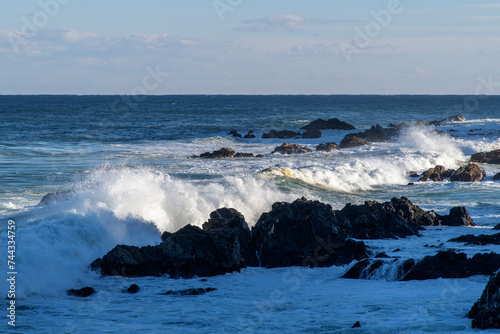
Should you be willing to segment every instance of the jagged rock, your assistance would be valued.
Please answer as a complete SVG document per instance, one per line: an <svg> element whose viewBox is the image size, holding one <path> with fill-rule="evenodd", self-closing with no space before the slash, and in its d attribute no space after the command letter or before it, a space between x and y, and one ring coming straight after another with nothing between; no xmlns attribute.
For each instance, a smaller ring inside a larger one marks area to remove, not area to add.
<svg viewBox="0 0 500 334"><path fill-rule="evenodd" d="M302 134L302 138L306 139L310 139L321 138L322 134L321 131L318 130L314 130L310 129L308 130Z"/></svg>
<svg viewBox="0 0 500 334"><path fill-rule="evenodd" d="M452 175L450 180L456 182L478 182L482 180L486 175L485 171L480 168L476 163L470 163L461 167Z"/></svg>
<svg viewBox="0 0 500 334"><path fill-rule="evenodd" d="M273 152L271 153L291 154L298 154L305 153L313 151L312 150L306 147L301 146L297 144L296 144L285 143L280 146L275 148Z"/></svg>
<svg viewBox="0 0 500 334"><path fill-rule="evenodd" d="M496 225L493 227L493 230L500 230L500 223Z"/></svg>
<svg viewBox="0 0 500 334"><path fill-rule="evenodd" d="M137 284L133 284L127 289L127 293L128 292L132 294L138 293L140 289L138 285Z"/></svg>
<svg viewBox="0 0 500 334"><path fill-rule="evenodd" d="M337 144L333 142L328 142L330 143L324 143L320 144L316 147L316 151L328 151L338 150L340 149Z"/></svg>
<svg viewBox="0 0 500 334"><path fill-rule="evenodd" d="M69 295L81 297L87 297L95 293L95 290L91 287L87 287L89 286L79 289L73 289L67 290L67 294Z"/></svg>
<svg viewBox="0 0 500 334"><path fill-rule="evenodd" d="M340 143L340 148L349 148L361 146L369 144L367 140L360 138L354 135L346 135L342 140Z"/></svg>
<svg viewBox="0 0 500 334"><path fill-rule="evenodd" d="M480 152L472 155L470 161L471 162L485 163L492 164L500 164L500 149L499 149L488 152Z"/></svg>
<svg viewBox="0 0 500 334"><path fill-rule="evenodd" d="M228 148L222 148L219 150L213 151L212 153L208 152L206 152L200 155L200 158L211 159L229 158L234 156L235 153L232 149Z"/></svg>
<svg viewBox="0 0 500 334"><path fill-rule="evenodd" d="M234 137L238 138L242 138L242 135L237 132L236 130L233 130L228 133L228 134L232 135Z"/></svg>
<svg viewBox="0 0 500 334"><path fill-rule="evenodd" d="M482 329L500 328L500 271L495 275L491 276L479 300L475 302L469 313L466 316L472 319L472 327Z"/></svg>
<svg viewBox="0 0 500 334"><path fill-rule="evenodd" d="M187 278L195 276L204 277L239 271L245 263L240 252L240 244L239 239L233 235L226 235L222 233L208 233L195 226L188 225L172 234L157 246L138 247L121 245L117 246L100 259L95 260L90 266L92 270L98 270L104 275L116 275L128 277L147 276L155 276L167 274L174 278Z"/></svg>
<svg viewBox="0 0 500 334"><path fill-rule="evenodd" d="M267 139L275 139L273 138L283 139L296 138L301 136L301 134L300 133L288 130L284 130L280 131L276 130L273 129L267 133L262 134L262 138Z"/></svg>
<svg viewBox="0 0 500 334"><path fill-rule="evenodd" d="M254 154L252 153L237 153L232 157L237 158L249 158L254 157Z"/></svg>
<svg viewBox="0 0 500 334"><path fill-rule="evenodd" d="M498 173L493 176L493 180L500 180L500 172Z"/></svg>
<svg viewBox="0 0 500 334"><path fill-rule="evenodd" d="M324 267L335 265L342 265L367 257L367 253L363 243L348 239L342 224L336 218L331 206L317 201L309 201L302 197L292 203L280 202L274 203L270 212L263 213L257 223L252 229L252 238L254 247L257 252L262 266L269 267L303 266Z"/></svg>
<svg viewBox="0 0 500 334"><path fill-rule="evenodd" d="M445 171L441 173L441 175L443 178L447 178L452 176L456 171L457 170L451 169L446 169Z"/></svg>
<svg viewBox="0 0 500 334"><path fill-rule="evenodd" d="M243 215L235 209L229 208L221 208L210 213L210 219L202 225L203 231L211 233L223 233L230 237L237 237L239 241L241 255L245 261L245 265L253 267L259 265L259 263L252 244L251 233Z"/></svg>
<svg viewBox="0 0 500 334"><path fill-rule="evenodd" d="M440 122L461 122L466 121L466 118L464 116L460 115L454 115L456 116L451 116L444 119Z"/></svg>
<svg viewBox="0 0 500 334"><path fill-rule="evenodd" d="M393 279L398 280L405 276L409 271L415 264L415 261L412 259L405 260L402 264L399 264L397 259L391 259L388 257L381 260L376 258L374 259L364 259L358 262L347 271L341 278L354 279L370 279L374 277L375 271L385 265L394 265L390 262L395 262L397 266L397 270Z"/></svg>
<svg viewBox="0 0 500 334"><path fill-rule="evenodd" d="M246 139L252 139L256 138L256 136L253 131L249 131L244 137Z"/></svg>
<svg viewBox="0 0 500 334"><path fill-rule="evenodd" d="M355 128L354 126L345 122L341 121L337 118L333 118L326 121L322 119L318 119L301 128L301 130L329 130L327 129L336 130L354 130Z"/></svg>
<svg viewBox="0 0 500 334"><path fill-rule="evenodd" d="M170 290L165 293L165 295L176 296L186 296L201 295L210 292L218 290L215 288L189 288L191 289L177 290Z"/></svg>
<svg viewBox="0 0 500 334"><path fill-rule="evenodd" d="M496 272L500 267L500 255L495 253L483 254L475 254L470 260L465 253L457 253L451 249L446 251L441 251L437 254L433 256L427 256L415 264L411 270L403 277L402 281L431 279L442 278L463 278L478 275L490 275Z"/></svg>
<svg viewBox="0 0 500 334"><path fill-rule="evenodd" d="M359 321L358 321L350 328L361 328L361 325Z"/></svg>
<svg viewBox="0 0 500 334"><path fill-rule="evenodd" d="M452 207L450 211L449 215L437 215L437 225L446 226L476 226L472 219L465 208L466 207Z"/></svg>
<svg viewBox="0 0 500 334"><path fill-rule="evenodd" d="M38 206L44 206L55 203L56 202L60 200L67 200L72 195L73 191L71 190L64 190L66 191L54 192L45 194L37 205Z"/></svg>
<svg viewBox="0 0 500 334"><path fill-rule="evenodd" d="M451 242L462 242L468 244L480 245L484 245L493 244L500 245L500 233L496 233L498 234L488 235L482 235L476 236L471 234L462 236L448 240Z"/></svg>

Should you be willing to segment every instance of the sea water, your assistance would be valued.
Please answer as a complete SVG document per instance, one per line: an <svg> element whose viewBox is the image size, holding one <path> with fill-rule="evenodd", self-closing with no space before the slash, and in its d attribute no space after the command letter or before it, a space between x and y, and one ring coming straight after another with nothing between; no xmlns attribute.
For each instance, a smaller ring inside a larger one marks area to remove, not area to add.
<svg viewBox="0 0 500 334"><path fill-rule="evenodd" d="M382 267L371 280L349 280L338 278L350 267L251 269L203 280L199 279L101 277L88 269L88 265L118 244L142 246L159 244L161 231L173 232L188 224L201 226L215 208L233 207L242 213L251 227L276 201L292 201L301 196L331 204L337 210L347 203L360 204L367 200L387 201L404 195L420 207L446 215L452 206L465 206L478 227L434 227L422 232L422 236L395 240L365 240L373 252L383 251L392 256L418 259L445 249L456 249L471 255L481 252L500 252L500 246L472 246L447 241L463 234L493 234L492 227L500 222L500 182L492 180L500 165L481 165L488 175L480 183L428 182L410 185L409 171L421 172L438 164L455 169L467 163L472 153L500 148L500 97L488 96L200 96L0 96L0 237L2 313L1 331L25 333L237 333L451 333L474 332L465 314L480 295L489 277L396 282L389 266ZM315 152L288 156L269 153L286 141L313 148L320 143L339 142L346 134L365 130L371 126L439 120L458 114L465 116L466 122L446 122L438 128L411 127L392 141L330 152ZM314 119L335 117L354 125L358 130L324 130L321 139L261 139L261 134L272 129L297 131ZM15 327L8 325L9 303L8 232L9 220L15 223L16 316ZM237 152L263 154L263 158L199 159L191 156L229 146ZM166 290L214 286L217 290L201 296L176 297L162 295ZM84 299L66 295L67 289L91 286L98 292ZM51 191L63 194L46 205L38 205L43 196ZM239 139L227 134L233 129L243 135L254 130L257 139ZM134 282L142 288L134 296L123 292ZM350 328L358 320L362 328Z"/></svg>

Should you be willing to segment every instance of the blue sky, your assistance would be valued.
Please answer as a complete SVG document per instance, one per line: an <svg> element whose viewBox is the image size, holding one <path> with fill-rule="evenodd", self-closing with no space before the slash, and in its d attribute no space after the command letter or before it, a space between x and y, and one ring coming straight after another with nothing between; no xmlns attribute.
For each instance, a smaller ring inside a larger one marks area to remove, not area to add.
<svg viewBox="0 0 500 334"><path fill-rule="evenodd" d="M474 94L481 80L491 82L481 93L500 94L500 4L494 1L362 0L355 1L241 0L185 0L181 1L157 0L134 1L122 0L23 0L4 3L0 12L0 94L338 94Z"/></svg>

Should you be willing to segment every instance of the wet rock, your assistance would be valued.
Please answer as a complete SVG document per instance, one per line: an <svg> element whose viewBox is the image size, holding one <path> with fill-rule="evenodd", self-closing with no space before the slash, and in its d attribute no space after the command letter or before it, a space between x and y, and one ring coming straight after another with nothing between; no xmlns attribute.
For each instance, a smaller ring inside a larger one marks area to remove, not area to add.
<svg viewBox="0 0 500 334"><path fill-rule="evenodd" d="M500 245L500 233L496 233L498 234L488 235L482 235L476 236L471 234L462 236L448 240L451 242L462 242L468 244L480 245L484 245L493 244Z"/></svg>
<svg viewBox="0 0 500 334"><path fill-rule="evenodd" d="M359 321L358 321L351 327L354 328L361 328L361 325Z"/></svg>
<svg viewBox="0 0 500 334"><path fill-rule="evenodd" d="M471 258L467 258L467 255L463 253L457 253L451 249L446 251L442 251L433 256L426 256L421 261L417 262L413 268L403 277L402 281L431 279L442 278L463 278L478 275L490 275L496 272L500 267L500 255L495 253L483 254L476 254Z"/></svg>
<svg viewBox="0 0 500 334"><path fill-rule="evenodd" d="M195 226L188 225L169 236L157 246L147 246L139 248L134 246L118 245L104 256L94 261L89 267L93 270L99 271L104 275L116 275L128 277L169 275L173 278L189 278L194 276L205 277L239 271L244 265L244 260L241 255L239 238L221 233L208 233Z"/></svg>
<svg viewBox="0 0 500 334"><path fill-rule="evenodd" d="M374 271L383 266L385 262L382 260L365 259L358 262L345 273L341 278L356 279L369 279L373 275Z"/></svg>
<svg viewBox="0 0 500 334"><path fill-rule="evenodd" d="M243 215L233 208L221 208L210 213L210 219L202 225L203 231L211 233L222 233L227 236L233 238L238 238L240 246L240 253L244 260L246 266L254 267L259 265L259 263L252 244L251 233L247 223Z"/></svg>
<svg viewBox="0 0 500 334"><path fill-rule="evenodd" d="M321 138L322 134L321 131L317 130L314 130L310 129L308 130L302 134L302 138L307 139L312 139Z"/></svg>
<svg viewBox="0 0 500 334"><path fill-rule="evenodd" d="M254 157L254 154L252 153L237 153L232 157L237 158L249 158Z"/></svg>
<svg viewBox="0 0 500 334"><path fill-rule="evenodd" d="M500 164L500 149L489 152L483 152L477 153L472 155L470 161L473 162L481 163L496 164Z"/></svg>
<svg viewBox="0 0 500 334"><path fill-rule="evenodd" d="M213 151L212 153L208 152L206 152L200 155L200 158L209 159L213 159L228 158L233 157L235 153L232 149L228 148L222 148L219 150Z"/></svg>
<svg viewBox="0 0 500 334"><path fill-rule="evenodd" d="M87 297L95 293L96 291L91 287L87 287L89 286L79 289L73 289L67 290L67 294L72 296L83 297Z"/></svg>
<svg viewBox="0 0 500 334"><path fill-rule="evenodd" d="M244 137L246 139L252 139L256 138L256 136L253 131L249 131Z"/></svg>
<svg viewBox="0 0 500 334"><path fill-rule="evenodd" d="M367 140L360 138L354 135L346 135L342 140L340 143L340 148L349 148L361 146L369 144Z"/></svg>
<svg viewBox="0 0 500 334"><path fill-rule="evenodd" d="M138 285L137 284L133 284L127 289L127 293L128 292L132 294L138 293L140 289Z"/></svg>
<svg viewBox="0 0 500 334"><path fill-rule="evenodd" d="M416 178L420 176L419 174L414 171L411 171L408 173L409 177L414 178Z"/></svg>
<svg viewBox="0 0 500 334"><path fill-rule="evenodd" d="M348 239L342 224L336 218L331 206L317 201L309 201L302 197L292 203L280 202L274 203L270 212L263 213L257 223L252 229L252 236L254 247L257 252L262 266L271 267L301 266L324 267L335 265L342 265L367 257L367 252L363 243Z"/></svg>
<svg viewBox="0 0 500 334"><path fill-rule="evenodd" d="M457 170L451 169L446 169L445 171L441 173L441 177L446 178L448 178L452 176L456 171Z"/></svg>
<svg viewBox="0 0 500 334"><path fill-rule="evenodd" d="M430 126L442 126L442 125L441 121L428 121L420 120L416 122L415 126L419 127Z"/></svg>
<svg viewBox="0 0 500 334"><path fill-rule="evenodd" d="M466 207L452 207L448 215L437 215L437 225L444 226L466 226L470 227L472 226L476 226L472 219L465 208Z"/></svg>
<svg viewBox="0 0 500 334"><path fill-rule="evenodd" d="M466 118L464 116L460 115L454 115L456 116L451 116L444 119L440 122L461 122L466 121Z"/></svg>
<svg viewBox="0 0 500 334"><path fill-rule="evenodd" d="M473 306L466 316L472 319L472 327L482 329L500 328L500 271L495 275L491 276L479 300L475 302Z"/></svg>
<svg viewBox="0 0 500 334"><path fill-rule="evenodd" d="M273 152L271 153L291 154L298 154L305 153L313 151L312 150L306 147L301 146L297 144L296 144L285 143L280 146L275 148Z"/></svg>
<svg viewBox="0 0 500 334"><path fill-rule="evenodd" d="M284 130L280 131L276 130L273 129L267 133L262 134L262 138L267 139L275 139L273 138L284 139L297 138L302 137L300 133L288 130Z"/></svg>
<svg viewBox="0 0 500 334"><path fill-rule="evenodd" d="M232 135L234 137L238 138L242 138L242 135L237 132L236 130L233 130L228 133L228 134Z"/></svg>
<svg viewBox="0 0 500 334"><path fill-rule="evenodd" d="M201 295L210 292L218 290L215 288L189 288L191 289L175 290L170 290L165 293L165 295L176 296L188 296Z"/></svg>
<svg viewBox="0 0 500 334"><path fill-rule="evenodd" d="M470 163L461 167L452 175L450 180L454 182L478 182L482 180L486 175L485 171L480 168L476 163Z"/></svg>
<svg viewBox="0 0 500 334"><path fill-rule="evenodd" d="M69 199L73 193L73 191L71 190L65 190L67 191L54 192L45 194L37 205L38 206L44 206L55 203L58 201L65 200Z"/></svg>
<svg viewBox="0 0 500 334"><path fill-rule="evenodd" d="M309 131L310 130L329 130L327 129L336 130L353 130L356 128L352 125L347 123L340 120L336 118L333 118L326 121L322 119L318 119L303 127L300 129Z"/></svg>
<svg viewBox="0 0 500 334"><path fill-rule="evenodd" d="M325 151L330 152L328 151L338 150L340 149L337 144L333 142L328 142L330 143L324 143L320 144L316 147L316 151Z"/></svg>
<svg viewBox="0 0 500 334"><path fill-rule="evenodd" d="M500 180L500 173L498 173L493 176L493 180Z"/></svg>

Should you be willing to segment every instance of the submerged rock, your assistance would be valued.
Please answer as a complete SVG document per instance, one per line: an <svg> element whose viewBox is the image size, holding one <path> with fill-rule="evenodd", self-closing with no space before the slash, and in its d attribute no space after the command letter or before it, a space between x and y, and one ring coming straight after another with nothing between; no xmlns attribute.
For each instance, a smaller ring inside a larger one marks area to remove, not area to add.
<svg viewBox="0 0 500 334"><path fill-rule="evenodd" d="M472 319L472 327L481 329L500 328L500 271L490 278L479 300L475 302L473 306L466 316Z"/></svg>
<svg viewBox="0 0 500 334"><path fill-rule="evenodd" d="M280 146L275 148L273 152L271 153L291 154L298 154L305 153L313 151L312 150L306 147L301 146L297 144L296 144L285 143Z"/></svg>
<svg viewBox="0 0 500 334"><path fill-rule="evenodd" d="M321 131L317 130L310 130L312 129L308 130L302 134L302 138L307 139L321 138L322 134Z"/></svg>
<svg viewBox="0 0 500 334"><path fill-rule="evenodd" d="M276 138L281 139L287 139L300 137L301 135L300 133L288 130L281 130L283 131L275 130L274 129L266 133L265 132L262 136L263 139L272 139Z"/></svg>
<svg viewBox="0 0 500 334"><path fill-rule="evenodd" d="M74 191L70 190L64 190L66 191L54 192L45 194L37 205L38 206L44 206L55 203L56 202L62 200L66 200L70 198Z"/></svg>
<svg viewBox="0 0 500 334"><path fill-rule="evenodd" d="M488 152L480 152L472 155L470 161L473 162L483 163L494 164L500 164L500 149Z"/></svg>
<svg viewBox="0 0 500 334"><path fill-rule="evenodd" d="M234 156L236 154L235 153L232 149L228 148L222 148L219 150L213 151L212 153L208 152L206 152L200 155L200 158L208 159L212 159L229 158Z"/></svg>
<svg viewBox="0 0 500 334"><path fill-rule="evenodd" d="M228 134L232 135L234 137L238 138L242 138L242 135L235 130L233 130L228 133Z"/></svg>
<svg viewBox="0 0 500 334"><path fill-rule="evenodd" d="M460 115L454 115L456 116L451 116L444 119L440 122L461 122L466 121L466 118L464 116Z"/></svg>
<svg viewBox="0 0 500 334"><path fill-rule="evenodd" d="M165 295L176 296L188 296L201 295L210 292L218 290L215 288L189 288L191 289L177 290L170 290L165 293Z"/></svg>
<svg viewBox="0 0 500 334"><path fill-rule="evenodd" d="M468 244L480 245L484 245L493 244L500 245L500 233L495 233L497 234L489 235L482 235L476 236L471 234L462 236L448 240L451 242L462 242Z"/></svg>
<svg viewBox="0 0 500 334"><path fill-rule="evenodd" d="M327 129L336 130L353 130L356 128L352 125L342 121L337 118L333 118L326 121L322 119L318 119L301 128L303 130L329 130Z"/></svg>
<svg viewBox="0 0 500 334"><path fill-rule="evenodd" d="M133 284L127 289L127 293L128 292L132 294L138 293L140 289L138 285L137 284Z"/></svg>
<svg viewBox="0 0 500 334"><path fill-rule="evenodd" d="M87 297L95 293L96 291L91 287L87 287L89 286L79 289L73 289L67 290L67 294L70 295L80 297Z"/></svg>
<svg viewBox="0 0 500 334"><path fill-rule="evenodd" d="M490 275L496 272L500 267L500 255L495 253L483 254L476 254L471 258L467 258L467 255L463 253L457 253L451 249L446 251L441 251L437 254L433 256L427 256L415 264L411 270L403 277L402 281L417 280L423 280L441 278L463 278L478 275Z"/></svg>
<svg viewBox="0 0 500 334"><path fill-rule="evenodd" d="M249 131L244 137L246 139L252 139L256 138L256 136L253 131Z"/></svg>
<svg viewBox="0 0 500 334"><path fill-rule="evenodd" d="M500 172L498 173L493 176L493 180L500 180Z"/></svg>
<svg viewBox="0 0 500 334"><path fill-rule="evenodd" d="M254 157L254 154L252 153L237 153L232 157L237 158L249 158Z"/></svg>
<svg viewBox="0 0 500 334"><path fill-rule="evenodd" d="M486 175L485 171L480 168L476 163L470 163L461 167L452 175L450 180L454 182L478 182L482 180Z"/></svg>

